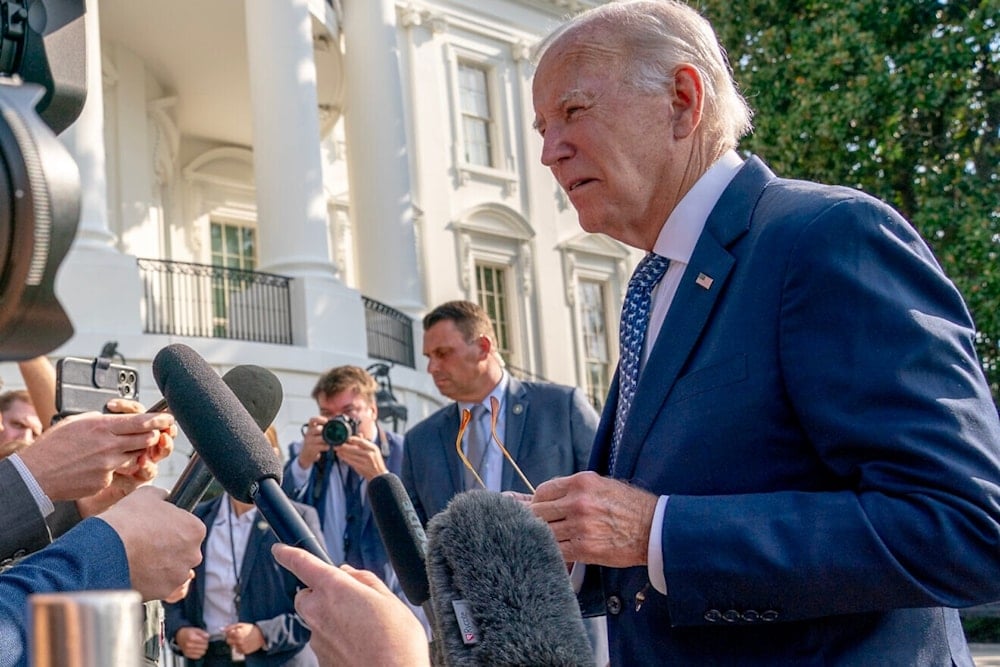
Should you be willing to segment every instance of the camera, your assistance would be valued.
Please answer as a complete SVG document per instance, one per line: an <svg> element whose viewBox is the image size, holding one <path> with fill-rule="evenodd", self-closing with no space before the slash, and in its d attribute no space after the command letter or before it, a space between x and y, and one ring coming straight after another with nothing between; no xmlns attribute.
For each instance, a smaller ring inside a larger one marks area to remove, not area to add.
<svg viewBox="0 0 1000 667"><path fill-rule="evenodd" d="M344 415L340 415L330 419L323 427L322 432L322 438L328 444L334 447L339 446L346 442L350 437L357 434L358 422Z"/></svg>
<svg viewBox="0 0 1000 667"><path fill-rule="evenodd" d="M0 0L0 360L23 360L49 352L68 340L74 330L55 294L56 271L71 246L80 218L80 179L73 157L55 137L78 117L84 103L86 90L84 0Z"/></svg>

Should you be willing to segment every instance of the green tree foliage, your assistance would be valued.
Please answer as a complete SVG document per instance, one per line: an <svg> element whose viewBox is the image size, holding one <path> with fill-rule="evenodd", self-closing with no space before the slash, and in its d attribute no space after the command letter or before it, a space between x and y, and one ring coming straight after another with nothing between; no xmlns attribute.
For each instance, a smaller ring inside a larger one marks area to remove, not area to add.
<svg viewBox="0 0 1000 667"><path fill-rule="evenodd" d="M728 53L740 86L756 113L754 133L740 147L765 159L780 175L853 186L889 202L917 227L968 303L979 332L977 347L996 402L1000 395L1000 131L1000 0L899 0L845 0L828 2L805 0L700 0L698 7L712 21Z"/></svg>

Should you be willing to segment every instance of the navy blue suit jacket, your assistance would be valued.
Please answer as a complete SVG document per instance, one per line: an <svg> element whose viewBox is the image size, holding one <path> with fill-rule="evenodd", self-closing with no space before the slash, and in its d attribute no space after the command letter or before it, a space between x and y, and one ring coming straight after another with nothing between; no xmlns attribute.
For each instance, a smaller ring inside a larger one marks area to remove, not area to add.
<svg viewBox="0 0 1000 667"><path fill-rule="evenodd" d="M317 489L317 480L318 464L313 466L306 486L296 489L292 476L288 470L289 466L297 465L294 454L286 464L282 486L288 496L295 500L315 507L320 517L321 525L324 520L326 496L331 478L337 479L338 472L334 465L334 458L330 456L325 458L325 467ZM376 574L394 590L398 588L390 563L372 514L370 506L366 501L362 506L361 552L364 568ZM388 470L398 476L402 464L403 456L403 436L379 429L379 438L385 437L390 452L384 459Z"/></svg>
<svg viewBox="0 0 1000 667"><path fill-rule="evenodd" d="M27 648L28 598L33 593L66 592L89 590L122 590L131 588L126 552L120 538L110 526L99 518L88 518L50 545L27 557L0 575L0 667L21 667L28 664Z"/></svg>
<svg viewBox="0 0 1000 667"><path fill-rule="evenodd" d="M597 415L580 389L551 383L523 382L511 376L506 395L505 446L531 483L536 486L545 480L585 470L593 444ZM464 466L457 453L455 444L460 423L460 409L456 402L441 409L413 427L406 433L402 480L420 519L425 523L444 508L453 496L464 490ZM501 490L529 491L507 460L503 464Z"/></svg>
<svg viewBox="0 0 1000 667"><path fill-rule="evenodd" d="M973 347L973 325L961 297L912 227L887 206L853 190L778 179L755 157L736 176L710 215L643 372L612 475L669 498L661 528L667 596L648 588L639 611L633 600L648 583L647 568L602 569L612 659L615 665L972 665L955 608L1000 598L1000 424ZM605 474L619 392L615 377L598 431L590 467Z"/></svg>
<svg viewBox="0 0 1000 667"><path fill-rule="evenodd" d="M261 630L268 648L246 655L247 667L267 667L288 666L303 667L316 665L316 660L311 651L302 652L311 634L293 608L298 583L293 575L276 563L271 553L271 547L278 541L266 520L259 514L250 535L240 570L241 598L238 616L241 622L255 623ZM215 633L218 629L205 627L203 615L204 607L205 546L225 496L220 496L199 504L192 512L206 524L208 532L202 546L203 561L195 568L195 577L185 598L179 602L164 604L166 637L172 641L180 627L193 626ZM321 535L317 514L313 508L295 502L296 509L316 535ZM203 660L189 660L188 664L195 666L202 664Z"/></svg>

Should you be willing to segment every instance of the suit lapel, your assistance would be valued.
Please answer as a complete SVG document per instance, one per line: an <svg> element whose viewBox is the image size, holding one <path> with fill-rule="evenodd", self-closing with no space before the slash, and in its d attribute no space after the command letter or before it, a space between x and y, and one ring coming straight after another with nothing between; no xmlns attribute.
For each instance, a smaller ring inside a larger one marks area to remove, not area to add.
<svg viewBox="0 0 1000 667"><path fill-rule="evenodd" d="M626 479L634 477L636 461L657 413L661 410L683 367L695 348L712 311L723 293L736 259L727 249L749 229L754 207L768 181L775 177L757 158L750 158L723 193L708 218L649 357L645 368L655 368L655 373L642 372L619 450L613 476ZM613 393L617 405L617 372Z"/></svg>
<svg viewBox="0 0 1000 667"><path fill-rule="evenodd" d="M443 449L444 459L447 463L448 481L451 487L446 497L450 498L464 490L464 465L458 455L455 444L461 419L461 411L458 403L453 403L443 415L443 419L439 426L439 433L438 442Z"/></svg>
<svg viewBox="0 0 1000 667"><path fill-rule="evenodd" d="M508 374L508 383L505 412L504 444L514 461L520 461L522 445L524 441L523 435L528 410L527 393L522 383ZM502 468L501 490L512 490L516 474L505 456ZM515 479L520 480L519 476Z"/></svg>
<svg viewBox="0 0 1000 667"><path fill-rule="evenodd" d="M253 571L254 565L258 554L261 550L263 540L270 527L264 518L258 512L251 530L241 566L239 580L239 593L241 596Z"/></svg>

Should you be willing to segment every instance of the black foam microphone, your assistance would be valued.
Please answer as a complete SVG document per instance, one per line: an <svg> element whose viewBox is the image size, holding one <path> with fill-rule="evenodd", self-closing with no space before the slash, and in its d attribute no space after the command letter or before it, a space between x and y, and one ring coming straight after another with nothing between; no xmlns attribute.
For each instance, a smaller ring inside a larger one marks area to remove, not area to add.
<svg viewBox="0 0 1000 667"><path fill-rule="evenodd" d="M189 347L181 344L173 344L162 349L153 360L154 377L176 420L207 467L227 492L241 502L255 504L281 542L304 549L327 563L332 564L326 551L298 513L280 487L282 472L281 464L260 428L230 389L201 356Z"/></svg>
<svg viewBox="0 0 1000 667"><path fill-rule="evenodd" d="M367 496L375 522L390 561L404 593L412 605L424 605L431 596L425 564L427 541L425 532L400 478L390 471L375 477L368 482Z"/></svg>
<svg viewBox="0 0 1000 667"><path fill-rule="evenodd" d="M485 491L470 491L455 496L444 510L430 519L428 526L427 572L435 618L435 642L445 665L593 665L594 657L563 559L550 528L513 498Z"/></svg>
<svg viewBox="0 0 1000 667"><path fill-rule="evenodd" d="M271 424L280 409L283 397L282 387L277 377L270 370L254 365L240 365L229 370L222 376L222 380L246 409L257 425L263 430ZM198 504L215 478L198 453L194 451L189 458L187 465L165 500L189 512ZM156 412L170 409L165 400L161 400L152 406L149 411Z"/></svg>

